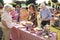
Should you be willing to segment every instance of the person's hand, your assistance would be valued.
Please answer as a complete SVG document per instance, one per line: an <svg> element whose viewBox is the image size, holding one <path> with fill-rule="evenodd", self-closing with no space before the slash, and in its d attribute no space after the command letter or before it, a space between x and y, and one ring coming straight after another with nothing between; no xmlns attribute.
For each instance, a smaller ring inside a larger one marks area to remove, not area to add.
<svg viewBox="0 0 60 40"><path fill-rule="evenodd" d="M50 20L46 18L45 21Z"/></svg>
<svg viewBox="0 0 60 40"><path fill-rule="evenodd" d="M18 14L15 14L15 16L18 16Z"/></svg>
<svg viewBox="0 0 60 40"><path fill-rule="evenodd" d="M10 29L15 28L13 25Z"/></svg>

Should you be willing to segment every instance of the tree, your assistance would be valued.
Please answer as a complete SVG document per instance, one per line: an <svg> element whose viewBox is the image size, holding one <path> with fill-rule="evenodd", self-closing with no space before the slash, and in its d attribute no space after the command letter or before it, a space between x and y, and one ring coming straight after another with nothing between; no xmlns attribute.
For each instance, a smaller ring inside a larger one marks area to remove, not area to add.
<svg viewBox="0 0 60 40"><path fill-rule="evenodd" d="M31 3L36 4L36 1L35 3L36 0L28 0L26 3L27 5Z"/></svg>
<svg viewBox="0 0 60 40"><path fill-rule="evenodd" d="M1 2L3 6L4 4L3 0L0 0L0 4Z"/></svg>
<svg viewBox="0 0 60 40"><path fill-rule="evenodd" d="M51 2L49 1L48 0L48 5L51 6Z"/></svg>
<svg viewBox="0 0 60 40"><path fill-rule="evenodd" d="M46 1L44 1L44 4L47 5Z"/></svg>
<svg viewBox="0 0 60 40"><path fill-rule="evenodd" d="M52 2L57 3L59 1L57 0L51 0Z"/></svg>

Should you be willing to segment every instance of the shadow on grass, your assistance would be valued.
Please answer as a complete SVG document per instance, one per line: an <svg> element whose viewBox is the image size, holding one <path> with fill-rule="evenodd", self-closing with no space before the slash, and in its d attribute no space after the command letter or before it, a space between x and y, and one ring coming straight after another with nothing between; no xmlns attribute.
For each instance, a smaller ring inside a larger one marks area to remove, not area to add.
<svg viewBox="0 0 60 40"><path fill-rule="evenodd" d="M56 29L60 30L60 27L52 25L52 27L56 28Z"/></svg>

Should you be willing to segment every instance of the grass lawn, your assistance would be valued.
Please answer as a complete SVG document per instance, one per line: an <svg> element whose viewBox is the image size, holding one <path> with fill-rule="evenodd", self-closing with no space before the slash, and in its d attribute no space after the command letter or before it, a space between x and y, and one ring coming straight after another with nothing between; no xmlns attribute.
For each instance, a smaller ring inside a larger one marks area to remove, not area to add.
<svg viewBox="0 0 60 40"><path fill-rule="evenodd" d="M1 21L0 23L0 28L1 26Z"/></svg>
<svg viewBox="0 0 60 40"><path fill-rule="evenodd" d="M53 27L50 27L50 29L52 32L56 32L58 36L58 40L60 40L60 30L57 29Z"/></svg>

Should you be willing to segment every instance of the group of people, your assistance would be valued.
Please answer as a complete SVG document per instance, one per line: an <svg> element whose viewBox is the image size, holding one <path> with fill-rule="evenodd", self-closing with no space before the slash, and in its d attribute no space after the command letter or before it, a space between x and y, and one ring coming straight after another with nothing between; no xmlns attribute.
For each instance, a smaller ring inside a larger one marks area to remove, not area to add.
<svg viewBox="0 0 60 40"><path fill-rule="evenodd" d="M22 21L29 21L33 22L33 27L37 27L38 26L37 23L37 16L38 12L37 9L34 4L30 4L28 7L28 9L25 8L27 7L21 7L21 9L19 5L16 5L15 9L12 5L8 4L5 4L3 8L3 12L1 21L2 23L3 35L4 39L6 40L10 40L9 37L10 39L9 33L10 35L10 29L15 26L11 23L14 22L20 23L18 22ZM40 6L40 14L39 12L41 19L41 24L40 24L42 29L44 29L44 27L46 24L50 25L51 13L49 7L48 9L44 3L43 2Z"/></svg>

